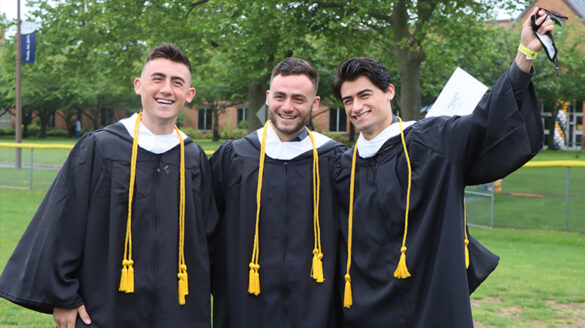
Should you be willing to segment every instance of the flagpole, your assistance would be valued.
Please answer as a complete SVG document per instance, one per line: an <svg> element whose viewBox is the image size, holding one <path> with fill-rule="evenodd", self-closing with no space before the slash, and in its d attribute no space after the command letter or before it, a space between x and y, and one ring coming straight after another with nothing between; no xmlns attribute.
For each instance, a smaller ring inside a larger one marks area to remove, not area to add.
<svg viewBox="0 0 585 328"><path fill-rule="evenodd" d="M15 143L22 143L22 114L21 91L21 23L20 14L21 16L20 4L20 0L17 0L17 41L16 72L16 88L15 129ZM16 152L15 157L15 168L20 169L22 165L22 158L21 160L22 148L15 148Z"/></svg>

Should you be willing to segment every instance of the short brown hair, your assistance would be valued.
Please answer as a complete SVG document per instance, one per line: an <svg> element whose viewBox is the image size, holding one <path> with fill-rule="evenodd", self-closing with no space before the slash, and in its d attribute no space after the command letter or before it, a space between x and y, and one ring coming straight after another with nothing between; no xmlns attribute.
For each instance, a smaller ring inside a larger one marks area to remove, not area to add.
<svg viewBox="0 0 585 328"><path fill-rule="evenodd" d="M306 61L302 59L292 57L288 57L280 62L273 68L271 77L270 81L272 81L276 76L280 75L284 76L297 75L306 75L310 80L316 92L318 89L319 81L319 77L317 72L313 66Z"/></svg>
<svg viewBox="0 0 585 328"><path fill-rule="evenodd" d="M187 67L191 74L192 70L190 62L186 56L179 48L172 44L168 43L163 43L152 50L149 54L146 60L145 64L155 59L164 58L162 59L167 59L171 61L183 64Z"/></svg>

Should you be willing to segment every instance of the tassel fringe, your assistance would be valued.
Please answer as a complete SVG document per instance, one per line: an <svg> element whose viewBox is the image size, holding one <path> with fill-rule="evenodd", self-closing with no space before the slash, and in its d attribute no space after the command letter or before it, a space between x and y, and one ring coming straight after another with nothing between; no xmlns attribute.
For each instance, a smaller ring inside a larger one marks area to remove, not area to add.
<svg viewBox="0 0 585 328"><path fill-rule="evenodd" d="M121 277L119 291L127 293L133 293L134 291L134 276L133 261L131 260L123 260L123 268L121 272Z"/></svg>
<svg viewBox="0 0 585 328"><path fill-rule="evenodd" d="M468 247L469 241L468 239L465 239L465 261L466 269L469 268L470 260L469 251Z"/></svg>
<svg viewBox="0 0 585 328"><path fill-rule="evenodd" d="M345 274L345 281L344 300L344 307L349 308L352 306L353 300L352 294L351 279L349 274Z"/></svg>
<svg viewBox="0 0 585 328"><path fill-rule="evenodd" d="M260 288L259 275L258 271L260 267L258 264L250 263L249 265L250 269L249 276L249 285L248 292L256 296L260 294Z"/></svg>
<svg viewBox="0 0 585 328"><path fill-rule="evenodd" d="M180 305L184 305L186 301L185 296L189 295L188 280L187 268L186 265L181 265L180 269L180 273L177 274L178 278L179 278L178 285L178 291L179 303Z"/></svg>
<svg viewBox="0 0 585 328"><path fill-rule="evenodd" d="M402 247L401 250L401 254L400 258L399 263L394 273L395 278L404 279L411 277L411 275L408 270L406 263L405 257L406 247Z"/></svg>
<svg viewBox="0 0 585 328"><path fill-rule="evenodd" d="M311 276L316 282L321 283L325 282L324 281L323 265L322 263L323 253L319 252L319 250L314 248L313 252L314 256L313 255L312 270Z"/></svg>

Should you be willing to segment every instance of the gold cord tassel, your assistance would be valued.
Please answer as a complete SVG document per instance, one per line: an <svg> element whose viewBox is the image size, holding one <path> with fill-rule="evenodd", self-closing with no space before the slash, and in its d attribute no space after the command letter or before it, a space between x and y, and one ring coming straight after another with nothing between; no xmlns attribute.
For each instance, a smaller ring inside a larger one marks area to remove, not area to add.
<svg viewBox="0 0 585 328"><path fill-rule="evenodd" d="M311 277L316 280L315 281L319 283L323 283L324 281L323 266L322 262L323 254L318 249L314 249L313 252L312 270Z"/></svg>
<svg viewBox="0 0 585 328"><path fill-rule="evenodd" d="M123 267L122 269L119 290L120 292L133 293L134 291L134 273L132 255L132 242L131 229L132 207L136 171L136 167L138 147L138 134L139 126L142 115L140 112L137 116L134 128L131 162L128 203L128 212L126 228L126 233L124 249L124 257L122 263Z"/></svg>
<svg viewBox="0 0 585 328"><path fill-rule="evenodd" d="M397 117L399 121L401 138L402 143L408 167L408 182L406 202L405 217L405 225L402 245L401 250L401 254L398 265L394 273L394 277L401 279L405 279L411 276L408 269L406 265L406 242L408 227L408 218L410 203L410 199L412 176L412 170L404 135L402 127L402 119L399 117Z"/></svg>
<svg viewBox="0 0 585 328"><path fill-rule="evenodd" d="M469 241L467 233L466 214L466 209L465 200L463 201L464 209L464 232L465 240L464 238L465 252L465 264L467 270L469 268L470 260L469 251L468 247Z"/></svg>
<svg viewBox="0 0 585 328"><path fill-rule="evenodd" d="M405 253L407 249L403 246L402 248L401 246L401 254L400 258L399 263L394 273L395 278L404 279L410 277L411 275L408 270L406 264L406 258Z"/></svg>
<svg viewBox="0 0 585 328"><path fill-rule="evenodd" d="M179 304L183 306L186 302L185 296L189 295L188 288L188 279L187 268L185 265L181 265L181 270L178 274L179 281L178 284L178 292Z"/></svg>
<svg viewBox="0 0 585 328"><path fill-rule="evenodd" d="M249 265L250 269L249 276L249 285L248 292L256 296L260 294L260 287L259 274L258 269L259 271L260 266L251 262Z"/></svg>
<svg viewBox="0 0 585 328"><path fill-rule="evenodd" d="M351 283L351 279L349 274L345 274L345 280L344 299L344 307L349 308L351 307L353 303L352 290Z"/></svg>
<svg viewBox="0 0 585 328"><path fill-rule="evenodd" d="M308 134L312 143L313 153L313 164L312 168L313 186L313 205L314 213L313 217L314 233L314 245L311 277L318 283L324 283L323 263L322 262L323 256L321 244L319 213L320 189L320 180L318 158L318 154L313 135L309 129L307 129Z"/></svg>

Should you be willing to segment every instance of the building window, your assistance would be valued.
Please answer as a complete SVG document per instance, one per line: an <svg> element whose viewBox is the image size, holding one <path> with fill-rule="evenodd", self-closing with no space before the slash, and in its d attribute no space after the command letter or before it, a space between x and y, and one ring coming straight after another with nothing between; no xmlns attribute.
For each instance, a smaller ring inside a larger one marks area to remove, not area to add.
<svg viewBox="0 0 585 328"><path fill-rule="evenodd" d="M330 108L329 113L329 131L334 132L345 132L346 130L346 114L344 109L340 108Z"/></svg>
<svg viewBox="0 0 585 328"><path fill-rule="evenodd" d="M101 125L104 126L111 124L113 121L113 110L110 108L103 108L101 111Z"/></svg>
<svg viewBox="0 0 585 328"><path fill-rule="evenodd" d="M211 108L199 108L198 111L198 129L201 130L211 130L212 128L212 112Z"/></svg>
<svg viewBox="0 0 585 328"><path fill-rule="evenodd" d="M242 108L238 108L237 111L237 121L238 123L242 121L248 121L249 109L244 107Z"/></svg>

